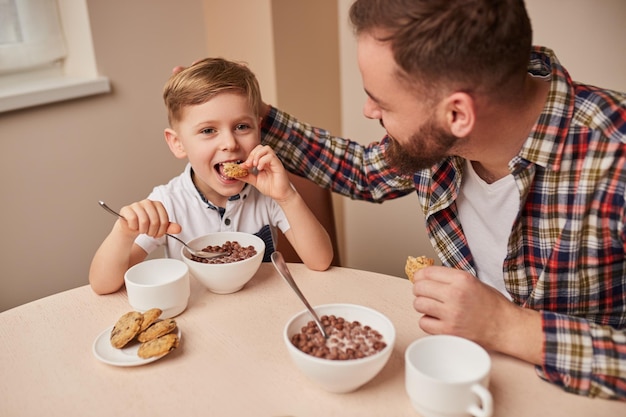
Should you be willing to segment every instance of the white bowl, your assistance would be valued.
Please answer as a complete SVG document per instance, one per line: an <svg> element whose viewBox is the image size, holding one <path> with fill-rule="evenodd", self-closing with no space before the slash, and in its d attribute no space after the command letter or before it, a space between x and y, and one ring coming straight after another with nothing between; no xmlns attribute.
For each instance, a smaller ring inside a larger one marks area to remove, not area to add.
<svg viewBox="0 0 626 417"><path fill-rule="evenodd" d="M158 308L162 310L161 319L174 317L183 312L187 307L190 294L189 269L187 265L178 259L164 258L155 258L138 263L126 271L124 278L129 303L134 310L144 312L152 308Z"/></svg>
<svg viewBox="0 0 626 417"><path fill-rule="evenodd" d="M320 318L324 315L332 315L343 318L348 321L359 321L363 326L367 325L381 334L386 345L384 349L372 355L361 359L339 360L334 360L318 358L303 352L291 343L292 336L298 333L309 321L313 320L308 310L304 310L292 317L284 327L283 338L291 359L300 371L327 391L335 393L347 393L357 389L375 377L386 364L393 350L396 335L395 328L390 320L380 312L364 306L349 304L328 304L313 307Z"/></svg>
<svg viewBox="0 0 626 417"><path fill-rule="evenodd" d="M236 292L242 289L245 285L256 273L263 259L265 248L265 244L263 240L255 235L242 232L217 232L196 238L187 243L190 247L200 249L210 245L222 246L226 241L235 241L245 247L253 245L257 253L253 257L240 261L221 264L208 264L192 260L188 251L183 247L181 251L181 258L188 265L191 275L199 281L212 292L220 294L227 294Z"/></svg>

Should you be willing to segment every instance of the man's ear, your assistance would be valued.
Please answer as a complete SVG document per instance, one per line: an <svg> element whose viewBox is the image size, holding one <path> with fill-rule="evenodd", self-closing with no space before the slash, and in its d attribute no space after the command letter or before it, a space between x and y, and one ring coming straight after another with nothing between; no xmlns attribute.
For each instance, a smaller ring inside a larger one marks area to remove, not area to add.
<svg viewBox="0 0 626 417"><path fill-rule="evenodd" d="M469 94L462 92L456 92L444 99L444 108L447 126L449 130L454 136L462 138L468 136L474 128L476 118L475 111L475 104L474 100Z"/></svg>
<svg viewBox="0 0 626 417"><path fill-rule="evenodd" d="M164 136L167 143L171 152L173 153L176 158L181 159L186 158L187 156L186 152L182 143L178 135L174 130L170 128L166 128L164 131Z"/></svg>

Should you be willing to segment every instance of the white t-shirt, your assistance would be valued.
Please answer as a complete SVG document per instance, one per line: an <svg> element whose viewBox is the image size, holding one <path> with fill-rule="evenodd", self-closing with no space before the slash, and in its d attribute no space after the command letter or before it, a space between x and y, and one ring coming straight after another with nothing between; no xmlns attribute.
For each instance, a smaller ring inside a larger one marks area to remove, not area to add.
<svg viewBox="0 0 626 417"><path fill-rule="evenodd" d="M490 185L480 178L474 170L470 161L466 161L462 183L457 201L458 215L474 259L479 279L495 288L510 299L504 283L503 263L507 252L507 246L513 223L519 211L520 198L518 188L512 175L508 175Z"/></svg>
<svg viewBox="0 0 626 417"><path fill-rule="evenodd" d="M210 203L205 202L193 183L191 177L191 167L188 163L184 172L164 185L160 185L154 188L148 199L162 202L168 213L170 220L181 225L182 231L176 236L187 242L197 237L210 233L220 231L238 231L256 234L266 242L266 258L276 247L276 226L283 232L289 230L290 226L282 209L273 199L262 194L255 188L249 185L244 188L241 193L229 199L225 209L221 209ZM166 257L179 258L182 245L174 239L164 237L157 239L144 235L139 235L135 242L149 253L162 245L166 244Z"/></svg>

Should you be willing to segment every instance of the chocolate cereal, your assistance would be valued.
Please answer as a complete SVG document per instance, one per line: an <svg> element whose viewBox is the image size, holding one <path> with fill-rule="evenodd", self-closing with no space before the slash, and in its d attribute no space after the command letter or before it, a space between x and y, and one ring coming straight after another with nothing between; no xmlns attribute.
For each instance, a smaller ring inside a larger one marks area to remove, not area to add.
<svg viewBox="0 0 626 417"><path fill-rule="evenodd" d="M225 252L228 254L221 257L208 259L190 255L192 260L203 263L214 264L222 264L236 262L253 257L257 253L255 248L251 245L244 247L240 245L237 241L227 241L222 245L210 245L202 249L203 252L216 253L221 252Z"/></svg>
<svg viewBox="0 0 626 417"><path fill-rule="evenodd" d="M303 352L319 358L334 360L346 360L362 358L373 355L386 347L383 336L377 331L356 321L351 322L332 315L324 315L320 319L329 339L324 338L314 321L309 321L306 326L302 327L301 332L292 336L291 341L293 345Z"/></svg>

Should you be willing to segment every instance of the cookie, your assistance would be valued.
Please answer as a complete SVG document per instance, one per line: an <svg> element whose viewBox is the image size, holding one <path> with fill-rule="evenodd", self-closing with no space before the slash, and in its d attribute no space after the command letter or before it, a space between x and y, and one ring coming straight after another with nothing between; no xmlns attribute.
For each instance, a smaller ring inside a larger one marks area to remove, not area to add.
<svg viewBox="0 0 626 417"><path fill-rule="evenodd" d="M223 171L224 175L225 175L232 178L240 178L244 177L248 175L248 170L244 169L245 168L240 167L240 165L236 163L223 163Z"/></svg>
<svg viewBox="0 0 626 417"><path fill-rule="evenodd" d="M154 323L155 323L162 313L162 310L157 308L153 308L148 310L143 313L143 321L141 326L140 333L147 329L148 327Z"/></svg>
<svg viewBox="0 0 626 417"><path fill-rule="evenodd" d="M162 356L168 353L178 347L179 343L178 335L171 333L165 335L141 344L139 348L137 353L139 357L145 359L158 356Z"/></svg>
<svg viewBox="0 0 626 417"><path fill-rule="evenodd" d="M137 335L137 340L142 343L150 341L172 332L177 326L175 319L166 319L155 323L150 326L142 332Z"/></svg>
<svg viewBox="0 0 626 417"><path fill-rule="evenodd" d="M405 267L405 272L409 280L413 283L414 281L414 273L420 269L430 266L434 264L434 260L425 256L421 256L417 257L408 256Z"/></svg>
<svg viewBox="0 0 626 417"><path fill-rule="evenodd" d="M120 317L112 329L110 337L110 342L113 347L120 349L124 347L129 342L139 333L143 319L143 314L135 311L131 311Z"/></svg>

